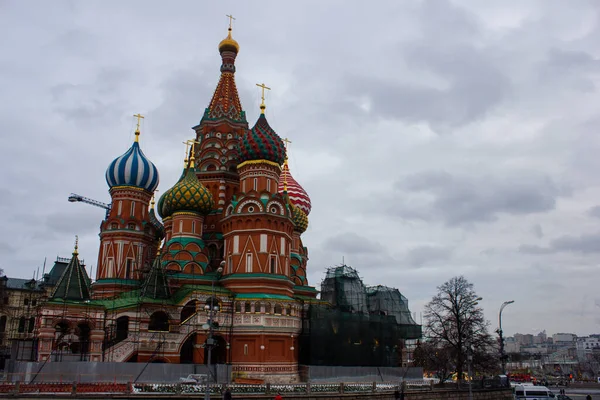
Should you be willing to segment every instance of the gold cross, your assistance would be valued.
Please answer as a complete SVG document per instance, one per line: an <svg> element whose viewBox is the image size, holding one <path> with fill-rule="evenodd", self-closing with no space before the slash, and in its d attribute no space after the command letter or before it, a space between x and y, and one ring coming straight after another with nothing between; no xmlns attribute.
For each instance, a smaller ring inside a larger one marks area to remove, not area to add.
<svg viewBox="0 0 600 400"><path fill-rule="evenodd" d="M140 120L144 118L146 118L145 117L138 113L139 114L132 115L137 118L137 121L136 132L139 133L140 124Z"/></svg>
<svg viewBox="0 0 600 400"><path fill-rule="evenodd" d="M287 149L290 143L291 145L292 141L291 141L287 138L285 138L281 140L285 143L285 148Z"/></svg>
<svg viewBox="0 0 600 400"><path fill-rule="evenodd" d="M261 113L265 114L264 113L264 111L266 107L264 101L265 99L264 94L265 96L265 89L267 90L272 90L263 83L261 84L255 84L262 89L261 98L261 106L260 104Z"/></svg>
<svg viewBox="0 0 600 400"><path fill-rule="evenodd" d="M229 22L229 30L232 30L232 21L236 19L231 15L226 15L226 17L228 17L230 21Z"/></svg>
<svg viewBox="0 0 600 400"><path fill-rule="evenodd" d="M190 147L191 145L191 149L192 153L193 153L195 144L199 144L200 142L195 139L190 139L183 142L182 143L186 145L185 156L184 161L184 165L187 166L188 159L188 155L190 155ZM191 158L193 161L194 157L195 159L194 154L191 154Z"/></svg>

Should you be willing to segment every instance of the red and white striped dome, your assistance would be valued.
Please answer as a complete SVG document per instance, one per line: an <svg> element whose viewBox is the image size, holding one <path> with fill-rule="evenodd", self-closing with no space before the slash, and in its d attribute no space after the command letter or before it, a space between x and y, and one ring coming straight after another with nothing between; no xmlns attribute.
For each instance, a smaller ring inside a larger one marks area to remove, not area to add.
<svg viewBox="0 0 600 400"><path fill-rule="evenodd" d="M297 181L291 175L287 162L283 166L279 181L278 189L279 193L283 193L284 189L284 183L287 182L287 193L292 204L302 210L308 216L311 210L311 202L307 193Z"/></svg>

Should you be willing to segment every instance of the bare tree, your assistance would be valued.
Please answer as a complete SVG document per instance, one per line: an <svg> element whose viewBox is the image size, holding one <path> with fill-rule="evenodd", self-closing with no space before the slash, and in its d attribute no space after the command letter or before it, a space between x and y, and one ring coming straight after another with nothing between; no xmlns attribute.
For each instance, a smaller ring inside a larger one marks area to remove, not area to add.
<svg viewBox="0 0 600 400"><path fill-rule="evenodd" d="M432 373L443 383L452 377L455 370L455 361L452 356L452 349L448 347L444 347L438 346L430 342L425 341L418 343L413 353L414 361L414 365L422 367L427 373Z"/></svg>
<svg viewBox="0 0 600 400"><path fill-rule="evenodd" d="M472 284L462 276L452 278L437 288L438 292L425 307L425 336L436 347L449 349L457 372L457 379L462 379L468 350L473 351L473 360L479 360L483 359L483 353L488 353L493 346L493 340L488 331L489 322L484 319L483 310L477 305L481 298L477 296Z"/></svg>

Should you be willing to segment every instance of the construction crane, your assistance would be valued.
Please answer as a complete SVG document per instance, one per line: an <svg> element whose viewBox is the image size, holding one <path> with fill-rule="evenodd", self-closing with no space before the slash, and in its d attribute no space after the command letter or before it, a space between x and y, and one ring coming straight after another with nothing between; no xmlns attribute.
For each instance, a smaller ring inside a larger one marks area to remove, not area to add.
<svg viewBox="0 0 600 400"><path fill-rule="evenodd" d="M88 198L74 193L71 193L68 198L69 203L70 202L81 202L95 206L106 210L106 219L108 216L111 208L111 204L104 203L99 201Z"/></svg>

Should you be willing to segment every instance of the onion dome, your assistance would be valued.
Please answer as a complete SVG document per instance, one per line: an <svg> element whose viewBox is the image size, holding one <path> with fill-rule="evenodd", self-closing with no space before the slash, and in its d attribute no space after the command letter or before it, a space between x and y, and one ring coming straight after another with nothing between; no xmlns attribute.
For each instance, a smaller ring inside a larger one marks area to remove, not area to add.
<svg viewBox="0 0 600 400"><path fill-rule="evenodd" d="M253 128L247 131L242 137L240 143L240 163L252 160L265 160L273 162L279 165L283 163L286 157L286 151L283 141L271 127L268 123L264 113L262 113Z"/></svg>
<svg viewBox="0 0 600 400"><path fill-rule="evenodd" d="M232 52L238 53L240 48L238 42L233 39L231 35L232 29L233 28L229 27L228 32L228 36L220 42L218 48L220 53L224 52L225 51L234 51Z"/></svg>
<svg viewBox="0 0 600 400"><path fill-rule="evenodd" d="M142 188L149 192L153 192L158 185L159 179L158 171L154 164L146 158L139 145L139 139L140 131L136 130L134 143L124 154L112 161L106 171L106 180L110 188L122 186L132 186Z"/></svg>
<svg viewBox="0 0 600 400"><path fill-rule="evenodd" d="M158 201L157 206L157 212L159 216L163 219L167 217L163 214L163 207L164 201L166 194L170 191L166 191L166 192L162 194Z"/></svg>
<svg viewBox="0 0 600 400"><path fill-rule="evenodd" d="M308 216L311 210L311 201L307 193L303 188L292 176L289 170L288 164L286 159L279 179L278 192L283 194L286 190L290 201L293 205L299 208Z"/></svg>
<svg viewBox="0 0 600 400"><path fill-rule="evenodd" d="M170 189L163 195L159 201L159 206L162 200L162 206L161 215L164 219L176 212L195 212L206 215L210 213L214 206L214 201L210 192L198 179L195 172L192 161L191 165L187 169L183 177Z"/></svg>
<svg viewBox="0 0 600 400"><path fill-rule="evenodd" d="M294 231L295 230L299 232L303 234L306 230L309 222L306 213L299 207L290 204L292 213L292 219L295 225Z"/></svg>

